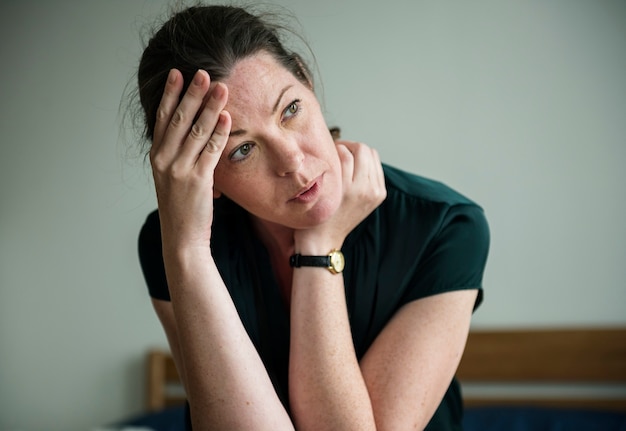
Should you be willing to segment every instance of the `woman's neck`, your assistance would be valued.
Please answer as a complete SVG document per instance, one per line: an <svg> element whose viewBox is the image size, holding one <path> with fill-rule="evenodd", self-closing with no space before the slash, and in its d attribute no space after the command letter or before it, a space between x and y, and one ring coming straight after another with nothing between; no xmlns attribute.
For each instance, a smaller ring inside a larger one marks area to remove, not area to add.
<svg viewBox="0 0 626 431"><path fill-rule="evenodd" d="M293 270L289 264L289 258L293 254L295 249L293 236L294 230L286 227L262 220L252 216L252 226L254 231L258 234L261 241L265 246L269 254L273 272L279 286L280 292L287 309L290 309L291 295L291 285Z"/></svg>
<svg viewBox="0 0 626 431"><path fill-rule="evenodd" d="M251 216L253 230L256 232L260 239L267 249L271 256L276 257L287 257L286 263L289 257L294 253L294 238L293 240L294 229L287 227Z"/></svg>

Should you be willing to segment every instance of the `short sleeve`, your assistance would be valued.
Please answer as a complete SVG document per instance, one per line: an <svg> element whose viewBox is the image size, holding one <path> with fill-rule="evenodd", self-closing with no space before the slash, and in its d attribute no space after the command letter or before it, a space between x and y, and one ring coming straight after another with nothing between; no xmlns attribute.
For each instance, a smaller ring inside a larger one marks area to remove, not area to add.
<svg viewBox="0 0 626 431"><path fill-rule="evenodd" d="M490 234L486 218L482 209L476 205L466 204L459 204L450 207L443 218L439 230L433 238L415 271L410 282L410 287L405 294L404 302L432 295L456 290L471 289L478 289L479 293L475 305L475 309L482 301L483 295L482 280L489 250Z"/></svg>
<svg viewBox="0 0 626 431"><path fill-rule="evenodd" d="M157 211L155 209L146 219L140 231L138 239L138 249L140 265L151 297L157 299L170 301L170 296L167 284L163 259L162 254L162 247L160 227L160 223Z"/></svg>

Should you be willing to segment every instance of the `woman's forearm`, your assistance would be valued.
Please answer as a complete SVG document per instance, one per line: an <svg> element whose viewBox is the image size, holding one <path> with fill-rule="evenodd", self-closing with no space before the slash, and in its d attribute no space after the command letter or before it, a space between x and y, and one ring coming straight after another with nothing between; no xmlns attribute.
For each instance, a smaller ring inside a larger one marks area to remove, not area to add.
<svg viewBox="0 0 626 431"><path fill-rule="evenodd" d="M179 336L179 344L185 372L187 393L191 409L191 416L194 429L237 430L278 430L293 429L289 418L275 392L262 362L243 326L229 293L209 253L196 250L191 253L165 255L166 270L173 308Z"/></svg>
<svg viewBox="0 0 626 431"><path fill-rule="evenodd" d="M369 395L358 364L353 345L345 301L343 275L334 275L322 268L299 268L294 270L291 304L291 334L289 379L290 383L289 393L294 419L298 430L375 430L375 424Z"/></svg>

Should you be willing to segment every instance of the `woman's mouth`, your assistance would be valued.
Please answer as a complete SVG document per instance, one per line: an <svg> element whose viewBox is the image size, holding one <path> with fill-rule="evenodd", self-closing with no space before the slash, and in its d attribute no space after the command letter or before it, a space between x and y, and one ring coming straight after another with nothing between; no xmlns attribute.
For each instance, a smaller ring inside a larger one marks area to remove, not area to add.
<svg viewBox="0 0 626 431"><path fill-rule="evenodd" d="M322 176L320 176L314 180L314 181L303 188L294 196L288 202L301 203L307 203L312 201L317 198L319 194L322 180Z"/></svg>

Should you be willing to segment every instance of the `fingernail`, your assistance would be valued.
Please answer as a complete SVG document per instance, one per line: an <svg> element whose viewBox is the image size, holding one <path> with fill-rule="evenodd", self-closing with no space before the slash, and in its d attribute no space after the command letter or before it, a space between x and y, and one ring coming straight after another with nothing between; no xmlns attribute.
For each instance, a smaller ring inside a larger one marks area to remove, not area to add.
<svg viewBox="0 0 626 431"><path fill-rule="evenodd" d="M171 69L169 72L168 77L167 79L169 83L174 83L175 81L175 69Z"/></svg>
<svg viewBox="0 0 626 431"><path fill-rule="evenodd" d="M194 77L194 84L199 85L200 85L203 83L204 77L202 73L199 72L201 71L197 71Z"/></svg>
<svg viewBox="0 0 626 431"><path fill-rule="evenodd" d="M223 91L222 87L218 82L214 88L212 93L212 97L215 99L219 99L223 93Z"/></svg>

